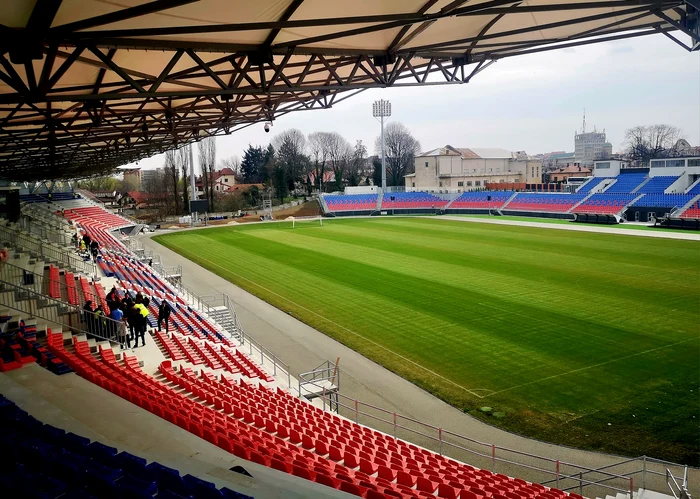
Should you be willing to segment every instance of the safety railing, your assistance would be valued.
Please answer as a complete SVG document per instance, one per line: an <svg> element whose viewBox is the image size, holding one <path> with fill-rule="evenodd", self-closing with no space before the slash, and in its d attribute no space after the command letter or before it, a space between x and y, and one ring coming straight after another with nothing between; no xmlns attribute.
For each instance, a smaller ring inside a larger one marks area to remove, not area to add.
<svg viewBox="0 0 700 499"><path fill-rule="evenodd" d="M515 476L526 476L531 481L535 481L544 485L580 494L615 495L620 492L633 499L635 486L661 491L665 488L664 481L653 478L666 478L667 473L652 469L649 465L656 463L668 466L672 465L684 470L687 477L687 467L646 457L624 460L599 468L593 468L561 460L520 451L471 438L337 393L329 393L322 384L318 384L315 389L320 393L324 408L330 408L346 418L404 440L412 442L451 458L497 472ZM686 488L684 494L677 499L690 499ZM684 490L681 485L678 490Z"/></svg>
<svg viewBox="0 0 700 499"><path fill-rule="evenodd" d="M109 341L124 346L126 341L125 322L117 321L103 315L90 312L35 291L30 288L9 282L0 281L0 307L17 311L23 314L27 314L27 318L39 318L53 324L58 324L74 333L85 334L98 340Z"/></svg>
<svg viewBox="0 0 700 499"><path fill-rule="evenodd" d="M687 467L681 480L681 484L678 483L678 477L675 477L667 467L666 472L666 483L668 487L675 499L691 499L690 493L688 492L687 485Z"/></svg>
<svg viewBox="0 0 700 499"><path fill-rule="evenodd" d="M28 251L36 254L44 260L51 262L55 262L73 270L89 275L95 275L96 269L94 262L84 260L76 254L73 254L64 248L58 247L52 243L39 239L34 236L19 232L6 226L0 226L0 241L10 244L24 251Z"/></svg>
<svg viewBox="0 0 700 499"><path fill-rule="evenodd" d="M248 347L249 354L255 361L259 358L261 367L272 367L272 375L287 379L288 388L292 389L292 378L289 366L276 355L256 341L244 332L230 297L226 294L198 295L183 283L181 279L167 279L168 275L160 274L163 279L168 281L190 306L207 315L213 322L217 322L222 331L227 330L211 316L216 315L214 307L223 306L227 309L235 327L236 333L228 333L234 339L240 341L242 348ZM154 270L158 273L158 268L154 265ZM183 271L179 266L180 277Z"/></svg>

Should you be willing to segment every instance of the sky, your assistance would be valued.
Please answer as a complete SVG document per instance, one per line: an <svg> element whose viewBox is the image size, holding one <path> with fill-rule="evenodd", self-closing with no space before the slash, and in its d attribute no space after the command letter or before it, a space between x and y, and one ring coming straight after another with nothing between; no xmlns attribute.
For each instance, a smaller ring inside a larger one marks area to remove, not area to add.
<svg viewBox="0 0 700 499"><path fill-rule="evenodd" d="M371 89L338 104L331 109L291 113L276 120L270 132L266 134L261 123L226 136L217 137L217 160L232 156L241 157L249 144L266 146L274 135L290 128L296 128L307 134L317 131L337 131L353 144L360 139L373 154L375 141L380 132L380 124L372 116L372 101L388 98L392 104L391 120L405 124L426 151L449 144L455 147L496 147L535 154L574 149L574 134L581 130L584 107L586 114L586 131L605 130L615 152L623 150L625 130L634 126L663 123L679 127L691 145L700 145L700 52L688 53L662 34L510 58L498 61L474 77L469 84L403 88ZM149 169L163 166L164 160L162 154L139 161L138 166Z"/></svg>

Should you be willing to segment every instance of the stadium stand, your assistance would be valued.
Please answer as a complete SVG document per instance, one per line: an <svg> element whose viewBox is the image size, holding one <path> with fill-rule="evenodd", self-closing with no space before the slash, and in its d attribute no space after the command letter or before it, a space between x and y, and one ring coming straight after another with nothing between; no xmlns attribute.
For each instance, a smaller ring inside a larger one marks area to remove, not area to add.
<svg viewBox="0 0 700 499"><path fill-rule="evenodd" d="M631 206L636 207L650 207L667 208L682 207L693 199L694 196L689 194L645 194L643 197L635 201Z"/></svg>
<svg viewBox="0 0 700 499"><path fill-rule="evenodd" d="M376 208L377 200L377 194L356 194L354 195L334 195L324 196L328 209L333 212L336 211L358 211L373 210Z"/></svg>
<svg viewBox="0 0 700 499"><path fill-rule="evenodd" d="M697 201L694 203L679 216L682 218L690 218L695 219L700 218L700 201Z"/></svg>
<svg viewBox="0 0 700 499"><path fill-rule="evenodd" d="M155 461L147 464L145 459L89 439L50 425L42 423L0 394L0 441L5 459L0 472L0 488L7 497L61 498L105 498L124 497L147 498L156 494L160 497L172 499L190 497L233 499L253 499L227 488L218 489L214 484L190 475L181 476L179 471L165 466Z"/></svg>
<svg viewBox="0 0 700 499"><path fill-rule="evenodd" d="M592 177L576 191L579 194L588 194L593 188L597 186L603 181L609 179L605 177Z"/></svg>
<svg viewBox="0 0 700 499"><path fill-rule="evenodd" d="M687 193L686 191L686 194L693 195L700 195L700 183L696 183Z"/></svg>
<svg viewBox="0 0 700 499"><path fill-rule="evenodd" d="M510 202L503 207L504 210L519 211L548 212L565 213L587 196L584 194L549 194L527 193L518 193Z"/></svg>
<svg viewBox="0 0 700 499"><path fill-rule="evenodd" d="M20 201L26 203L46 203L49 199L49 193L43 193L41 194L20 194ZM54 192L50 194L51 200L56 202L77 199L81 198L79 194L75 194L71 192Z"/></svg>
<svg viewBox="0 0 700 499"><path fill-rule="evenodd" d="M449 209L500 209L505 203L514 193L513 191L497 191L493 192L487 191L482 191L478 192L464 192L449 205Z"/></svg>
<svg viewBox="0 0 700 499"><path fill-rule="evenodd" d="M394 497L423 498L439 497L475 499L486 496L509 499L541 497L581 499L576 495L472 467L363 426L320 408L283 390L264 369L238 348L236 340L227 336L205 317L191 308L171 286L114 239L108 229L123 225L123 219L90 210L77 222L83 227L87 226L105 242L99 252L106 266L114 275L121 294L141 291L152 297L150 312L155 313L160 300L167 300L173 310L170 317L172 332L155 334L156 339L170 359L161 361L153 376L144 371L136 355L122 354L120 360L107 342L94 345L85 336L68 334L48 328L46 354L85 379L198 436L243 459L364 498L385 499ZM141 461L131 477L131 468L123 465L115 475L110 461L97 470L110 490L141 490L141 498L160 490L161 483L137 473L149 468ZM90 282L83 276L73 275L85 297L91 296L102 302L105 284ZM403 203L432 203L434 196L401 196ZM94 448L100 457L105 452L101 445L80 440L85 448ZM233 497L207 487L207 497ZM176 493L190 492L189 497L200 497L181 487ZM74 475L84 481L86 477L79 472ZM48 270L53 276L60 268Z"/></svg>
<svg viewBox="0 0 700 499"><path fill-rule="evenodd" d="M650 178L648 182L643 185L636 193L649 194L663 194L667 188L677 180L678 180L678 176L657 176Z"/></svg>
<svg viewBox="0 0 700 499"><path fill-rule="evenodd" d="M619 175L614 183L605 190L605 193L630 193L646 180L647 177L646 173L625 173Z"/></svg>
<svg viewBox="0 0 700 499"><path fill-rule="evenodd" d="M600 193L596 193L577 206L572 210L576 213L611 214L617 214L621 211L639 195L637 194Z"/></svg>
<svg viewBox="0 0 700 499"><path fill-rule="evenodd" d="M382 210L399 209L423 209L442 208L448 204L448 201L427 192L402 192L398 193L384 193L382 200Z"/></svg>

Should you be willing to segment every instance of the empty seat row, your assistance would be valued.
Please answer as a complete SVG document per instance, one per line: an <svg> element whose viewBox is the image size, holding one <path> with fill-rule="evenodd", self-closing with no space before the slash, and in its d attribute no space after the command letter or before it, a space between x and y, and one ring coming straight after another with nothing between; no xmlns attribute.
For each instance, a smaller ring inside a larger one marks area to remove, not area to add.
<svg viewBox="0 0 700 499"><path fill-rule="evenodd" d="M467 208L482 209L500 209L505 203L514 193L513 191L480 191L478 192L464 192L449 205L449 209L463 209Z"/></svg>
<svg viewBox="0 0 700 499"><path fill-rule="evenodd" d="M324 196L324 199L330 211L348 211L373 210L376 208L377 200L377 194L358 194L356 195L332 195Z"/></svg>
<svg viewBox="0 0 700 499"><path fill-rule="evenodd" d="M512 200L503 207L505 210L522 211L551 212L565 213L578 203L585 198L586 194L556 194L534 193L518 193Z"/></svg>
<svg viewBox="0 0 700 499"><path fill-rule="evenodd" d="M155 461L147 464L145 459L127 452L120 452L115 448L40 422L0 394L0 446L5 457L0 473L0 488L7 497L61 497L82 499L124 497L145 498L154 496L171 499L195 497L217 499L221 498L244 499L250 497L227 488L219 489L212 483L200 479L192 475L181 476L179 471L165 466Z"/></svg>
<svg viewBox="0 0 700 499"><path fill-rule="evenodd" d="M401 192L399 193L384 193L382 199L382 209L386 209L427 208L442 208L449 203L448 201L432 194L424 192Z"/></svg>
<svg viewBox="0 0 700 499"><path fill-rule="evenodd" d="M594 194L577 206L572 210L576 213L607 214L617 214L638 196L638 194L627 194L607 193L598 193Z"/></svg>

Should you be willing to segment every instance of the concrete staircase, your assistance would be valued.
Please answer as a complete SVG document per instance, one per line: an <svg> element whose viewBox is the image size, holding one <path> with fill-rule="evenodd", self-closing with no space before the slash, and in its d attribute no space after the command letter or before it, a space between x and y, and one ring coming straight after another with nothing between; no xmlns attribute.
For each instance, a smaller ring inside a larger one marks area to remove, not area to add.
<svg viewBox="0 0 700 499"><path fill-rule="evenodd" d="M242 339L233 317L231 315L229 309L225 306L217 306L208 308L208 316L233 337L241 341Z"/></svg>
<svg viewBox="0 0 700 499"><path fill-rule="evenodd" d="M632 193L636 193L646 184L651 180L651 177L647 177L645 180L634 189L630 192Z"/></svg>
<svg viewBox="0 0 700 499"><path fill-rule="evenodd" d="M323 195L319 194L317 198L322 210L324 214L326 214L330 213L330 211Z"/></svg>
<svg viewBox="0 0 700 499"><path fill-rule="evenodd" d="M695 202L700 201L700 195L696 195L698 196L693 197L690 201L681 207L675 210L671 213L671 217L678 217L695 203Z"/></svg>
<svg viewBox="0 0 700 499"><path fill-rule="evenodd" d="M636 492L634 493L634 497L631 499L675 499L672 495L657 492L641 488ZM619 493L615 495L606 495L605 498L596 498L599 499L629 499L629 493Z"/></svg>
<svg viewBox="0 0 700 499"><path fill-rule="evenodd" d="M502 210L507 209L508 204L516 197L518 193L516 192L514 192L512 196L508 198L508 200L504 203L502 207L495 210L502 214L501 211Z"/></svg>
<svg viewBox="0 0 700 499"><path fill-rule="evenodd" d="M576 208L580 205L585 202L592 196L596 193L592 191L587 195L580 201L567 211L566 213L573 213Z"/></svg>

